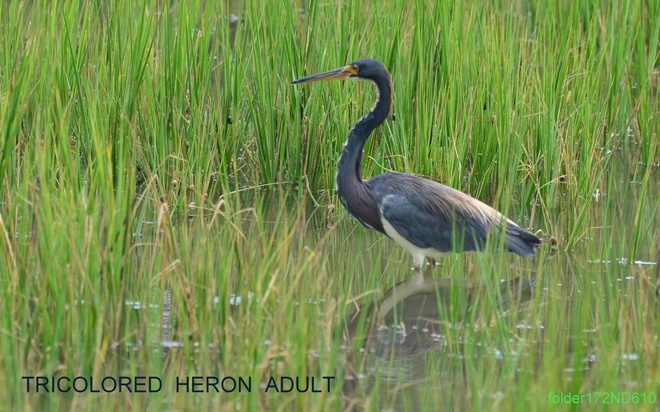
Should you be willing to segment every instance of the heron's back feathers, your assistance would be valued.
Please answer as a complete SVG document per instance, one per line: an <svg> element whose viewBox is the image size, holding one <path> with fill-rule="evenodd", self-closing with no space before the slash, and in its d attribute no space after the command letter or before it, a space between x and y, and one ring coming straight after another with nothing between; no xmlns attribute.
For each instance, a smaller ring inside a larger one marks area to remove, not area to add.
<svg viewBox="0 0 660 412"><path fill-rule="evenodd" d="M412 175L396 173L388 173L371 178L366 182L380 210L381 216L402 237L415 246L421 249L431 248L443 253L454 251L474 251L483 249L489 236L497 234L498 229L505 223L505 247L510 251L524 257L535 253L535 247L540 244L540 240L528 231L520 227L489 206L457 190L433 181Z"/></svg>

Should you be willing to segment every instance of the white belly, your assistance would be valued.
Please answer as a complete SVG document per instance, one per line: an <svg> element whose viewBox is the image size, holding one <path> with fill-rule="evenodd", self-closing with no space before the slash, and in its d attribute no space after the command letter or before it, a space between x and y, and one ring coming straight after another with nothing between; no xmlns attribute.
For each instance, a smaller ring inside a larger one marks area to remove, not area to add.
<svg viewBox="0 0 660 412"><path fill-rule="evenodd" d="M411 253L413 260L413 264L416 269L420 269L422 267L425 256L434 259L438 259L448 254L433 248L421 248L413 244L399 234L387 220L381 216L383 227L387 235L399 245Z"/></svg>

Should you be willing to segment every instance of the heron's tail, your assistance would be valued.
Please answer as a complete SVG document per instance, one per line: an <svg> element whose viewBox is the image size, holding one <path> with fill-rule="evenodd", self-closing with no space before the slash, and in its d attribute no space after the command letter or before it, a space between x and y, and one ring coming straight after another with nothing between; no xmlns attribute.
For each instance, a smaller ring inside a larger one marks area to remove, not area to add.
<svg viewBox="0 0 660 412"><path fill-rule="evenodd" d="M533 234L511 222L507 222L506 235L506 246L508 250L522 257L527 257L536 253L536 249L541 243L540 239Z"/></svg>

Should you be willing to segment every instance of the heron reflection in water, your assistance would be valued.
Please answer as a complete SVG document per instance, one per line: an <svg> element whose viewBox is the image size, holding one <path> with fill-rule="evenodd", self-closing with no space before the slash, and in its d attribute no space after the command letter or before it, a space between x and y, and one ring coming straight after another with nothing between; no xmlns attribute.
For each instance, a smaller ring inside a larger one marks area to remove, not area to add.
<svg viewBox="0 0 660 412"><path fill-rule="evenodd" d="M384 122L390 112L393 88L390 75L381 62L368 57L334 70L294 80L291 84L299 84L323 80L340 79L357 79L368 80L376 86L378 94L374 107L352 127L339 158L336 174L336 187L341 203L361 224L386 235L412 254L415 269L420 270L426 257L433 260L452 251L470 252L483 249L490 233L503 229L505 249L523 257L535 254L540 241L536 236L516 224L491 207L466 194L437 182L412 175L399 173L387 173L361 180L361 162L364 144L372 132Z"/></svg>

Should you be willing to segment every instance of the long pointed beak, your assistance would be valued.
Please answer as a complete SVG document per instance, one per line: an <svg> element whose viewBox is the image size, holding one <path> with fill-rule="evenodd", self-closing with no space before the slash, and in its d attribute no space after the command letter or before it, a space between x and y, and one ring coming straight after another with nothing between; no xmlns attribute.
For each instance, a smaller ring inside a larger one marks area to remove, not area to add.
<svg viewBox="0 0 660 412"><path fill-rule="evenodd" d="M298 79L291 82L290 84L299 84L319 81L337 79L345 79L357 74L357 70L353 66L349 65L340 68L322 73L316 74Z"/></svg>

